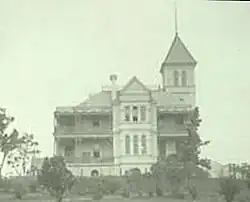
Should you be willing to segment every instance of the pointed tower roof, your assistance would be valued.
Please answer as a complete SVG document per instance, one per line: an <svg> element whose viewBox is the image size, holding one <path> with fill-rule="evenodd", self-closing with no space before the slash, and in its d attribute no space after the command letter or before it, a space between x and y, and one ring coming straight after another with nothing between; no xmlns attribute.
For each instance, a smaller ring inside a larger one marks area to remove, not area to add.
<svg viewBox="0 0 250 202"><path fill-rule="evenodd" d="M196 61L191 54L185 45L180 38L177 32L176 33L175 37L172 43L168 53L163 63L161 70L161 73L164 65L174 65L183 64L187 64L195 66L197 62Z"/></svg>

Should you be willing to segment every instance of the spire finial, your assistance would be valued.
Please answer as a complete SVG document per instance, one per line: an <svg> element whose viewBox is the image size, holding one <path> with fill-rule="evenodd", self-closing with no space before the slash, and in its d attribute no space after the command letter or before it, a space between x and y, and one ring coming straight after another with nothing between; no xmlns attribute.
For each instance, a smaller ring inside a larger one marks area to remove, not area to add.
<svg viewBox="0 0 250 202"><path fill-rule="evenodd" d="M174 1L175 13L175 34L178 35L178 20L177 17L178 19L177 10L177 0Z"/></svg>

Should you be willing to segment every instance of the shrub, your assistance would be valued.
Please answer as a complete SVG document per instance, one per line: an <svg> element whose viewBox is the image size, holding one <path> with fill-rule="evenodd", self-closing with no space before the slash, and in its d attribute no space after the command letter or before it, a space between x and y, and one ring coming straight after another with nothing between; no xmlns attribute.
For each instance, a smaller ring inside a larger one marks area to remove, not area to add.
<svg viewBox="0 0 250 202"><path fill-rule="evenodd" d="M247 186L247 187L250 191L250 179L246 179L248 180L245 180L245 182Z"/></svg>
<svg viewBox="0 0 250 202"><path fill-rule="evenodd" d="M163 192L162 188L160 188L157 184L156 186L156 195L159 196L163 196Z"/></svg>
<svg viewBox="0 0 250 202"><path fill-rule="evenodd" d="M29 190L32 194L33 193L37 191L37 184L33 183L29 185Z"/></svg>
<svg viewBox="0 0 250 202"><path fill-rule="evenodd" d="M14 194L15 198L21 200L23 196L27 193L27 191L24 185L22 184L18 184L14 185Z"/></svg>
<svg viewBox="0 0 250 202"><path fill-rule="evenodd" d="M250 195L249 190L242 190L238 196L236 196L236 201L241 202L249 202L250 200Z"/></svg>
<svg viewBox="0 0 250 202"><path fill-rule="evenodd" d="M124 188L122 195L124 198L129 198L130 197L130 193L128 189L126 188Z"/></svg>
<svg viewBox="0 0 250 202"><path fill-rule="evenodd" d="M11 184L10 185L10 180L6 178L1 178L0 181L0 188L2 188L4 192L8 192L10 188Z"/></svg>
<svg viewBox="0 0 250 202"><path fill-rule="evenodd" d="M59 156L55 156L50 158L45 158L44 163L43 161L42 169L38 176L38 180L39 184L44 186L50 194L56 197L57 202L62 202L63 198L63 197L72 184L75 180L75 179L71 171L67 169L66 164L63 158Z"/></svg>
<svg viewBox="0 0 250 202"><path fill-rule="evenodd" d="M115 194L117 191L118 190L121 188L121 182L120 184L117 180L113 180L109 179L108 180L104 180L103 183L102 189L103 189L104 194Z"/></svg>
<svg viewBox="0 0 250 202"><path fill-rule="evenodd" d="M220 184L220 189L219 193L225 197L223 198L227 201L225 202L231 202L235 199L236 195L240 193L240 186L238 182L237 184L237 181L233 179L229 178L226 179L221 181Z"/></svg>
<svg viewBox="0 0 250 202"><path fill-rule="evenodd" d="M197 199L198 195L198 191L196 186L194 185L196 184L192 184L189 188L189 192L191 196L193 201L195 201Z"/></svg>
<svg viewBox="0 0 250 202"><path fill-rule="evenodd" d="M94 200L98 200L102 199L103 195L102 192L101 183L98 183L97 186L96 190L92 198Z"/></svg>

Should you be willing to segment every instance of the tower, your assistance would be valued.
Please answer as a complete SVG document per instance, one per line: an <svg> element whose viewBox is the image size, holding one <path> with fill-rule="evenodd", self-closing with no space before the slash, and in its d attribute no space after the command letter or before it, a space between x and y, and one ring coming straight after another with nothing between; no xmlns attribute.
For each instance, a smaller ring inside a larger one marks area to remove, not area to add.
<svg viewBox="0 0 250 202"><path fill-rule="evenodd" d="M163 90L171 94L179 100L184 100L185 103L194 106L195 104L195 76L194 78L195 71L194 71L197 63L196 61L183 42L180 37L177 28L177 13L175 10L175 36L166 57L161 66L160 72L162 76L162 80Z"/></svg>

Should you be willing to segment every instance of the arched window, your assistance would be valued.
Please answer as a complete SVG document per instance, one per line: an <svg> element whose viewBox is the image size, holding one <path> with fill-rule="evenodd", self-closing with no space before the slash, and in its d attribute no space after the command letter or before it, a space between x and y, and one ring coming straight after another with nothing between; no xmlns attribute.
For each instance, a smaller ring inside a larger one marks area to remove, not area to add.
<svg viewBox="0 0 250 202"><path fill-rule="evenodd" d="M138 154L139 152L138 138L138 136L136 135L134 135L133 140L133 152L134 154Z"/></svg>
<svg viewBox="0 0 250 202"><path fill-rule="evenodd" d="M182 71L181 78L181 82L182 86L186 86L187 84L187 72L186 71Z"/></svg>
<svg viewBox="0 0 250 202"><path fill-rule="evenodd" d="M146 154L147 152L147 144L146 137L147 136L143 135L141 137L141 152L142 154Z"/></svg>
<svg viewBox="0 0 250 202"><path fill-rule="evenodd" d="M125 152L126 154L130 154L131 152L131 147L130 136L128 135L126 135L125 140Z"/></svg>
<svg viewBox="0 0 250 202"><path fill-rule="evenodd" d="M179 73L176 69L173 73L174 75L174 86L178 86L179 84Z"/></svg>
<svg viewBox="0 0 250 202"><path fill-rule="evenodd" d="M92 170L91 172L91 176L94 177L95 177L99 176L99 172L96 170Z"/></svg>

